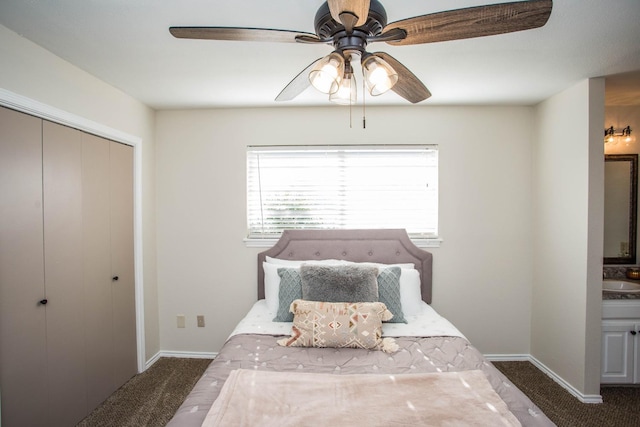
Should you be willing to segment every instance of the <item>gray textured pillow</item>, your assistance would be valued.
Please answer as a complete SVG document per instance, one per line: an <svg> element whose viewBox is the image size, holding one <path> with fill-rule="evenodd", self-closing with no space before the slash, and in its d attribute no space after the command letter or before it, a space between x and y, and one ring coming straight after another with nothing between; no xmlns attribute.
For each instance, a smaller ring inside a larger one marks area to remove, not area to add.
<svg viewBox="0 0 640 427"><path fill-rule="evenodd" d="M302 287L300 273L298 269L292 268L278 268L277 271L280 277L279 292L278 298L279 302L278 310L276 316L273 320L275 322L293 322L294 315L290 310L291 303L297 299L302 299Z"/></svg>
<svg viewBox="0 0 640 427"><path fill-rule="evenodd" d="M384 321L390 323L408 323L404 316L401 303L400 285L399 282L401 274L401 267L390 267L388 268L381 269L377 279L378 285L379 301L385 304L387 308L393 315L392 319Z"/></svg>
<svg viewBox="0 0 640 427"><path fill-rule="evenodd" d="M342 266L304 265L300 266L300 273L302 284L303 300L329 302L378 302L378 284L377 280L378 272L378 267L348 265Z"/></svg>

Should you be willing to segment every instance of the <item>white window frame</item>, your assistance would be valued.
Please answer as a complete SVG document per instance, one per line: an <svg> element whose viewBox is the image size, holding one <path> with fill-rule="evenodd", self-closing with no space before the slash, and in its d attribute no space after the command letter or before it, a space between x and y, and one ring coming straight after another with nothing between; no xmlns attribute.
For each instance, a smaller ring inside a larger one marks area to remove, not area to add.
<svg viewBox="0 0 640 427"><path fill-rule="evenodd" d="M427 156L417 157L428 163L416 166L429 168L428 162L433 162L435 156L435 171L427 172L425 178L427 190L412 190L415 191L425 191L424 196L431 200L423 207L436 217L432 220L430 229L435 231L428 233L413 233L408 229L409 236L415 244L421 247L439 247L441 240L438 235L438 149L436 145L421 144L419 145L382 145L326 146L248 146L246 150L247 168L247 236L244 243L249 247L270 247L279 239L279 235L273 234L267 234L263 236L250 234L251 211L253 213L254 225L256 215L261 215L264 204L262 200L263 194L261 186L264 186L265 169L260 170L260 161L264 164L266 156L276 156L280 153L289 153L294 157L298 151L304 156L306 151L321 155L328 153L332 156L341 156L361 150L374 156L399 154L403 151L412 151L419 155L423 151ZM368 228L349 225L344 228ZM411 184L415 182L415 178L410 180Z"/></svg>

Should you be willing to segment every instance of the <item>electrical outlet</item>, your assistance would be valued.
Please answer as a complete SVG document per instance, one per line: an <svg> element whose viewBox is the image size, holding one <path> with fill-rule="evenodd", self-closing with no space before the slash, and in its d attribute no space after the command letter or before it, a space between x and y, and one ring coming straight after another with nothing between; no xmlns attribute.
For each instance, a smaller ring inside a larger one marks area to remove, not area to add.
<svg viewBox="0 0 640 427"><path fill-rule="evenodd" d="M198 315L197 318L197 326L200 327L205 327L205 324L204 315Z"/></svg>
<svg viewBox="0 0 640 427"><path fill-rule="evenodd" d="M178 315L177 318L177 327L180 328L185 328L186 323L184 315Z"/></svg>

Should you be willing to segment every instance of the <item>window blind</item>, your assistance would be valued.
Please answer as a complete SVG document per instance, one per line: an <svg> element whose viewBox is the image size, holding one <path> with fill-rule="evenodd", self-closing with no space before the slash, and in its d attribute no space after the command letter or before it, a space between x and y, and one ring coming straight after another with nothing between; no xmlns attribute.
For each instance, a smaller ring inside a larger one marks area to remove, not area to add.
<svg viewBox="0 0 640 427"><path fill-rule="evenodd" d="M247 217L249 238L277 238L284 229L404 228L413 237L428 238L437 237L438 227L438 151L436 145L416 146L378 146L278 147L247 147Z"/></svg>

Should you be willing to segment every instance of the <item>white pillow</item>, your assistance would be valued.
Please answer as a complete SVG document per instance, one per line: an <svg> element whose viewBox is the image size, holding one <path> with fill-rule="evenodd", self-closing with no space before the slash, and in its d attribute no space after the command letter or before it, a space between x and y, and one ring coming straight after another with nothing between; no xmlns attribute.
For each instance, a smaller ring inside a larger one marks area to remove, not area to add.
<svg viewBox="0 0 640 427"><path fill-rule="evenodd" d="M398 264L388 265L376 263L356 263L340 260L308 260L298 261L273 258L267 256L263 266L265 274L265 298L268 309L274 314L278 312L279 302L279 295L280 277L277 271L280 267L298 268L302 263L311 264L338 265L345 264L357 264L374 265L382 268L392 266L401 266L401 274L399 282L400 286L400 293L402 309L405 316L419 314L421 310L422 301L420 275L412 263L406 264Z"/></svg>
<svg viewBox="0 0 640 427"><path fill-rule="evenodd" d="M269 310L273 314L277 313L279 304L279 293L280 277L278 274L277 269L283 267L275 264L263 262L264 276L265 298L266 303Z"/></svg>
<svg viewBox="0 0 640 427"><path fill-rule="evenodd" d="M418 270L411 268L412 269L401 268L401 275L399 280L400 288L400 298L403 312L405 316L420 314L422 304L421 287L420 275Z"/></svg>

